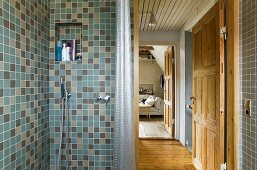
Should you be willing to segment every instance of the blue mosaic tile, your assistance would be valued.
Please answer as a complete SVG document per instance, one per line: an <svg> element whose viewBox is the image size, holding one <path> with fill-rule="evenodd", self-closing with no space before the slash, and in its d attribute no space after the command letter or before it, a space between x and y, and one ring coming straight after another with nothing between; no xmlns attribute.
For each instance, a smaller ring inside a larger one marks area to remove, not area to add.
<svg viewBox="0 0 257 170"><path fill-rule="evenodd" d="M48 1L38 1L34 0L28 1L23 0L17 1L1 0L0 3L0 83L0 144L0 167L4 169L30 170L31 169L49 169L50 154L48 104L48 91L49 87L48 83L49 69L48 71L49 55L49 44L50 10Z"/></svg>

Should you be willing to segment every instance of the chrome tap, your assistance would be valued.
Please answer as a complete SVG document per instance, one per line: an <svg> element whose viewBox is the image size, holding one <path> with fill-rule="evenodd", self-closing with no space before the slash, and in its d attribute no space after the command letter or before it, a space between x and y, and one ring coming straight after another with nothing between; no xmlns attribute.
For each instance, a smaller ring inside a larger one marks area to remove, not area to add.
<svg viewBox="0 0 257 170"><path fill-rule="evenodd" d="M104 98L101 96L97 96L95 100L97 102L99 102L104 101L106 104L107 105L110 100L110 96L105 96Z"/></svg>

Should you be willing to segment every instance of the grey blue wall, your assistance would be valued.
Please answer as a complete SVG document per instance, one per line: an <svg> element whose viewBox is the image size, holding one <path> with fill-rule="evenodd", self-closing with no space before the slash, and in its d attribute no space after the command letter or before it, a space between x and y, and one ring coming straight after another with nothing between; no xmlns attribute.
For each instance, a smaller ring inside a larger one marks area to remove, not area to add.
<svg viewBox="0 0 257 170"><path fill-rule="evenodd" d="M240 112L240 169L246 170L250 170L257 169L257 112L256 108L257 104L257 50L257 2L253 0L240 0L240 13L241 11L240 20ZM252 103L252 108L251 118L247 117L243 114L243 99L251 99Z"/></svg>
<svg viewBox="0 0 257 170"><path fill-rule="evenodd" d="M49 151L49 123L48 101L49 47L49 1L27 0L0 0L0 168L6 170L13 170L48 169L50 156Z"/></svg>
<svg viewBox="0 0 257 170"><path fill-rule="evenodd" d="M191 96L193 96L192 89L193 84L192 79L192 38L192 33L190 32L185 32L185 103L188 104L192 104L192 102L190 99ZM192 109L186 108L185 111L185 140L188 148L191 150L192 146Z"/></svg>

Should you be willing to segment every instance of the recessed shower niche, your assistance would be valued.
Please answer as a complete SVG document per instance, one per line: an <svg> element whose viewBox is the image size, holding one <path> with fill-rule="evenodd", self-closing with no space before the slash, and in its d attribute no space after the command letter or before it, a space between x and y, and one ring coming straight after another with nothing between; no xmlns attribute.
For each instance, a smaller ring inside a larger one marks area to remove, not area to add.
<svg viewBox="0 0 257 170"><path fill-rule="evenodd" d="M82 23L56 23L55 26L55 61L63 61L67 62L72 61L81 61L82 59Z"/></svg>

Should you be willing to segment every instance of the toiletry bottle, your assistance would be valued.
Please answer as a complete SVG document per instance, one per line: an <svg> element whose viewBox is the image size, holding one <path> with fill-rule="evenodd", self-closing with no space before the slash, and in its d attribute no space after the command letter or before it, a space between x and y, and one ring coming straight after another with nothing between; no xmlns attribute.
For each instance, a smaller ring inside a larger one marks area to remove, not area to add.
<svg viewBox="0 0 257 170"><path fill-rule="evenodd" d="M62 61L66 61L66 60L67 56L66 58L67 52L66 45L67 44L63 43L62 54Z"/></svg>
<svg viewBox="0 0 257 170"><path fill-rule="evenodd" d="M60 41L58 41L56 45L56 59L55 57L56 61L62 61L62 42Z"/></svg>
<svg viewBox="0 0 257 170"><path fill-rule="evenodd" d="M66 61L71 61L71 45L68 41L66 44L66 51L67 49L66 54L67 52L66 57Z"/></svg>
<svg viewBox="0 0 257 170"><path fill-rule="evenodd" d="M76 51L76 41L74 38L72 41L72 45L71 49L72 47L71 52L72 52L71 55L71 60L74 61L75 61L75 59L76 53L75 55Z"/></svg>
<svg viewBox="0 0 257 170"><path fill-rule="evenodd" d="M66 47L66 61L70 61L70 51L71 47Z"/></svg>
<svg viewBox="0 0 257 170"><path fill-rule="evenodd" d="M77 53L75 60L77 61L81 61L82 59L82 53Z"/></svg>

